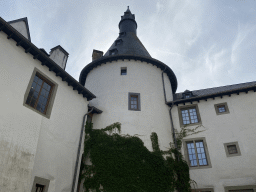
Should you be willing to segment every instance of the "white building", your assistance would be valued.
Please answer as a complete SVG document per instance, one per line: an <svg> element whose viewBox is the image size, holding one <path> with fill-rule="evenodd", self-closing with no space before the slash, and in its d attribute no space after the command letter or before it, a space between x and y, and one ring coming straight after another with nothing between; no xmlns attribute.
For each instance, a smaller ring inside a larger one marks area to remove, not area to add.
<svg viewBox="0 0 256 192"><path fill-rule="evenodd" d="M184 138L182 151L190 167L191 178L197 182L199 191L232 192L237 191L256 192L256 152L254 139L256 135L255 125L256 105L255 100L256 82L192 91L186 91L182 93L176 93L177 81L175 74L167 65L151 57L136 35L137 24L134 16L128 8L119 24L120 33L105 55L100 51L94 50L92 55L93 61L84 67L80 74L79 83L70 76L65 70L68 53L60 46L53 48L49 56L43 49L38 48L30 42L27 20L23 19L8 23L0 18L0 52L1 104L0 121L1 125L0 178L1 191L34 191L44 186L44 192L65 191L76 191L77 179L82 148L83 128L85 116L89 110L92 119L95 128L101 128L118 121L122 124L122 134L137 134L141 137L148 149L152 150L150 135L153 131L158 134L160 147L165 150L173 140L173 130L186 126L192 129L200 125L204 131L194 135ZM33 81L39 81L35 76L51 86L49 97L45 100L40 98L43 89L40 85L39 95L35 95L35 105L30 99L31 95L35 94L37 87Z"/></svg>

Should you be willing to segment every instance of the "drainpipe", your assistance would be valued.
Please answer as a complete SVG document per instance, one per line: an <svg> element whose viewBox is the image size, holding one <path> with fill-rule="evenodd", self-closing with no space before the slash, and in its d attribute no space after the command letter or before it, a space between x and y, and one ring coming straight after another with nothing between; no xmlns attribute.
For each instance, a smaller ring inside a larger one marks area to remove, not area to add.
<svg viewBox="0 0 256 192"><path fill-rule="evenodd" d="M169 110L169 113L171 122L171 126L173 138L174 143L176 150L177 148L177 143L175 133L173 122L171 110L173 106L173 102ZM163 74L166 69L166 65L165 68L162 72L162 75L163 89L165 101L165 104L167 104L166 94L164 80L164 74Z"/></svg>
<svg viewBox="0 0 256 192"><path fill-rule="evenodd" d="M173 137L175 148L176 150L177 148L177 143L175 133L173 122L171 110L173 106L173 102L169 110L170 117L171 123L171 125Z"/></svg>
<svg viewBox="0 0 256 192"><path fill-rule="evenodd" d="M90 111L85 114L83 118L83 122L81 127L80 138L78 147L77 156L76 163L74 171L74 174L72 186L72 192L75 192L76 176L77 178L78 166L79 160L81 147L83 132L84 128L85 118L87 115L93 111L93 107Z"/></svg>

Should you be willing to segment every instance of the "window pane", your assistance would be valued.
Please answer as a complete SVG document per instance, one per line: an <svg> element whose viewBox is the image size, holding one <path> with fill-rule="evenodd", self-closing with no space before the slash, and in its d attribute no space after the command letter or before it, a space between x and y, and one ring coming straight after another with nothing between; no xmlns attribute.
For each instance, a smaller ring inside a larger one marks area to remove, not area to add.
<svg viewBox="0 0 256 192"><path fill-rule="evenodd" d="M43 80L39 78L37 84L42 85Z"/></svg>
<svg viewBox="0 0 256 192"><path fill-rule="evenodd" d="M196 109L194 108L190 109L189 110L189 114L191 119L191 123L198 123L198 119L196 111Z"/></svg>
<svg viewBox="0 0 256 192"><path fill-rule="evenodd" d="M208 165L204 148L203 141L196 141L196 146L199 163L199 165Z"/></svg>
<svg viewBox="0 0 256 192"><path fill-rule="evenodd" d="M194 143L193 142L189 142L187 143L188 153L190 164L192 166L197 166L196 156L194 148Z"/></svg>
<svg viewBox="0 0 256 192"><path fill-rule="evenodd" d="M225 105L220 105L222 106L218 106L218 110L220 113L225 112L226 112L226 110Z"/></svg>
<svg viewBox="0 0 256 192"><path fill-rule="evenodd" d="M237 145L229 145L227 146L229 154L234 154L238 153L236 146Z"/></svg>

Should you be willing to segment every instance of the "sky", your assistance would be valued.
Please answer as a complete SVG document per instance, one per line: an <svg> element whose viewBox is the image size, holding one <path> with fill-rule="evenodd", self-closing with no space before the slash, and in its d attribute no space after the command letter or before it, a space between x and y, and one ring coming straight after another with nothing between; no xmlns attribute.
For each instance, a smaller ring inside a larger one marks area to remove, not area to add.
<svg viewBox="0 0 256 192"><path fill-rule="evenodd" d="M48 52L57 45L61 45L69 54L66 71L78 81L81 69L92 61L92 53L93 49L99 50L105 53L117 37L119 32L118 24L128 5L135 16L138 25L137 35L151 56L169 66L174 72L177 78L178 84L177 92L182 92L186 90L195 90L248 82L256 81L256 0L152 0L148 1L138 0L36 0L0 0L0 17L7 21L28 17L31 40L38 48L43 48Z"/></svg>

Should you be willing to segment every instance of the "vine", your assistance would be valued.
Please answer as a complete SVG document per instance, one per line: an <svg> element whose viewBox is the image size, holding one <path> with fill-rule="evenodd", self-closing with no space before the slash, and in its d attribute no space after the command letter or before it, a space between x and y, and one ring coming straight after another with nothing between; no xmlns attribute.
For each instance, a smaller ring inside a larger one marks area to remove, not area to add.
<svg viewBox="0 0 256 192"><path fill-rule="evenodd" d="M181 144L181 139L186 136L189 131L185 128L182 129L177 138L178 148L177 150L171 144L171 148L167 151L160 150L157 133L152 132L151 137L153 152L149 151L144 145L143 141L136 136L124 135L120 135L121 128L121 124L117 122L102 129L93 129L93 124L87 122L85 128L86 135L84 145L84 153L82 159L79 180L80 184L83 180L83 185L86 192L88 192L93 189L97 192L153 192L157 191L166 192L172 192L176 190L180 192L187 192L191 191L190 183L192 182L189 176L189 167L180 152ZM112 133L115 129L119 133ZM89 159L90 163L86 163Z"/></svg>

